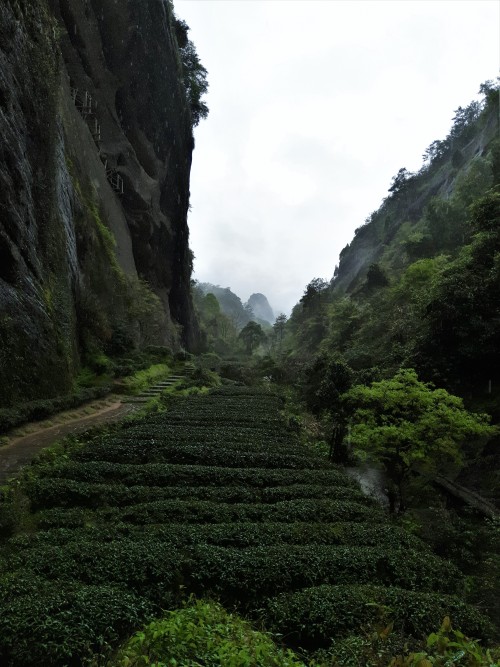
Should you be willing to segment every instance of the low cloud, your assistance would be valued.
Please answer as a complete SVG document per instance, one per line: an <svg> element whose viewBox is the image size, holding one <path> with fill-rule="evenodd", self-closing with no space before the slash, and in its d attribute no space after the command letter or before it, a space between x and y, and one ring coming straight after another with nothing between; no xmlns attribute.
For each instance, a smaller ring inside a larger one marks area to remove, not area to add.
<svg viewBox="0 0 500 667"><path fill-rule="evenodd" d="M480 0L473 2L333 2L299 1L233 2L176 0L175 12L191 26L190 35L209 74L208 117L197 129L191 181L192 207L189 222L197 279L231 287L244 301L253 291L265 293L274 309L289 312L313 277L331 278L340 250L352 239L354 231L385 197L393 175L404 165L411 170L420 168L422 151L434 140L446 136L455 109L473 99L482 81L497 77L499 4Z"/></svg>

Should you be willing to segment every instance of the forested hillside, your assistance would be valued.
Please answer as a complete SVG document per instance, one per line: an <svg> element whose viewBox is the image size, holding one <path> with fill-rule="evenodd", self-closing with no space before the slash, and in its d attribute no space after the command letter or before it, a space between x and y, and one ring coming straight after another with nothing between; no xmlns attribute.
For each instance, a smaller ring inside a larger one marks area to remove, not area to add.
<svg viewBox="0 0 500 667"><path fill-rule="evenodd" d="M389 376L401 367L414 367L423 379L432 381L498 413L500 392L500 341L498 288L500 284L499 253L500 179L499 102L498 87L489 83L482 85L484 100L456 110L453 127L446 139L433 142L425 152L425 162L418 173L410 173L403 168L395 176L382 206L359 227L353 240L341 253L332 281L312 280L288 322L288 351L293 359L307 361L322 351L342 358L360 380L378 379Z"/></svg>
<svg viewBox="0 0 500 667"><path fill-rule="evenodd" d="M280 342L267 371L278 381L289 385L308 416L298 410L300 421L312 439L321 438L331 458L355 466L356 475L437 552L450 558L471 576L471 595L500 620L498 601L500 572L495 554L500 547L497 519L499 512L500 467L498 424L500 420L500 188L499 86L489 81L481 86L484 100L456 110L453 125L446 139L434 141L424 153L424 164L416 174L402 168L392 180L387 198L356 232L354 239L342 252L332 280L313 279L279 333Z"/></svg>
<svg viewBox="0 0 500 667"><path fill-rule="evenodd" d="M243 361L245 366L254 351L259 351L259 357L272 348L273 340L271 325L274 320L274 315L266 297L261 294L252 294L248 302L244 303L230 288L223 288L217 285L193 281L192 292L195 309L201 328L201 343L200 348L204 353L221 356L215 366L220 369L220 360Z"/></svg>

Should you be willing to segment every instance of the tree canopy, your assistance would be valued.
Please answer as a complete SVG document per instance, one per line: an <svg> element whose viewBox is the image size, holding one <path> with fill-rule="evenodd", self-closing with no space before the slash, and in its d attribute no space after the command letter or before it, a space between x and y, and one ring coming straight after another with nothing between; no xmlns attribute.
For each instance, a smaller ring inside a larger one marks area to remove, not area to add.
<svg viewBox="0 0 500 667"><path fill-rule="evenodd" d="M182 67L183 80L187 99L190 107L192 123L193 127L197 126L201 120L207 117L209 110L205 102L201 99L208 89L207 72L206 68L202 65L193 43L188 37L189 27L184 20L174 19L174 26Z"/></svg>
<svg viewBox="0 0 500 667"><path fill-rule="evenodd" d="M253 321L249 321L241 331L239 335L240 340L242 340L245 345L247 354L251 355L256 348L266 340L266 335L260 325Z"/></svg>
<svg viewBox="0 0 500 667"><path fill-rule="evenodd" d="M373 382L370 386L358 385L351 388L344 396L344 402L351 415L351 438L354 447L378 458L383 464L390 480L395 484L400 497L401 506L404 506L403 487L410 474L417 469L435 472L444 464L458 463L462 460L464 444L483 440L495 434L495 428L489 425L489 418L485 415L468 412L464 407L462 399L449 393L444 389L435 388L433 384L421 382L413 369L400 369L392 379Z"/></svg>

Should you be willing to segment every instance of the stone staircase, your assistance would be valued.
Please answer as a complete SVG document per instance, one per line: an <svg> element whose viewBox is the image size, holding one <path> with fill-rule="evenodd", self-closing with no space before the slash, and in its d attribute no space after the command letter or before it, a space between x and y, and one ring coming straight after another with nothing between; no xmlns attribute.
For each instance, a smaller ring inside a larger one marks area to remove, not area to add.
<svg viewBox="0 0 500 667"><path fill-rule="evenodd" d="M172 386L194 372L195 366L188 362L178 374L173 374L158 382L137 396L125 397L121 399L121 403L104 415L100 414L92 414L72 422L59 424L21 438L17 442L0 447L0 486L4 485L11 478L24 466L29 465L35 456L45 447L49 446L58 439L70 434L76 434L98 424L115 422L131 414L153 398L159 395L167 388Z"/></svg>
<svg viewBox="0 0 500 667"><path fill-rule="evenodd" d="M186 363L184 366L184 371L179 374L172 374L163 380L158 382L144 390L140 394L122 399L122 403L133 404L144 404L152 399L161 395L164 390L174 385L184 379L194 371L194 364L190 363Z"/></svg>

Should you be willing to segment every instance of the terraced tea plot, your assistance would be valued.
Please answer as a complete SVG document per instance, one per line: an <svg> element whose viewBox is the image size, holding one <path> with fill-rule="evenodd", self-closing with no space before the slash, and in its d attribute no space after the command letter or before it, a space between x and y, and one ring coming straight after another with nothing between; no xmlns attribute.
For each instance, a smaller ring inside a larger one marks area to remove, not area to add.
<svg viewBox="0 0 500 667"><path fill-rule="evenodd" d="M167 413L150 417L111 436L100 436L72 456L42 467L27 489L37 530L11 538L2 567L0 586L0 658L3 664L19 667L81 664L82 657L130 633L148 618L176 604L188 593L217 595L223 603L262 618L271 629L288 637L293 643L312 648L328 645L331 638L353 634L377 616L377 604L389 607L397 632L417 635L433 630L448 612L456 623L475 636L484 635L489 623L459 598L464 586L460 573L450 564L437 559L418 539L389 524L382 510L362 494L356 484L328 462L306 450L280 417L281 399L266 391L245 389L224 389L180 402Z"/></svg>

